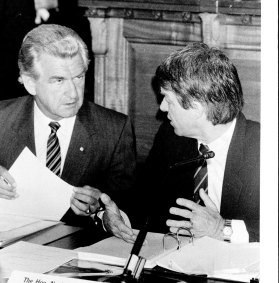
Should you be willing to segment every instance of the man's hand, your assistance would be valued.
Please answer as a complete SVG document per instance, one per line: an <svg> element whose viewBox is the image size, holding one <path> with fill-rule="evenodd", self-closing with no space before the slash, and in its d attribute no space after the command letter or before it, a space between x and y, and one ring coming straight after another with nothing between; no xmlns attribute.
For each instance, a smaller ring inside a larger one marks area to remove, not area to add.
<svg viewBox="0 0 279 283"><path fill-rule="evenodd" d="M3 168L5 167L0 166L0 198L8 199L10 200L14 199L18 197L18 195L16 191L16 183L14 179L10 174L7 169Z"/></svg>
<svg viewBox="0 0 279 283"><path fill-rule="evenodd" d="M122 239L127 242L132 243L136 240L136 235L134 234L132 229L126 225L115 202L111 200L109 196L103 193L101 196L101 200L105 206L105 211L103 215L103 223L107 231L111 233L115 236Z"/></svg>
<svg viewBox="0 0 279 283"><path fill-rule="evenodd" d="M71 203L70 205L75 214L80 215L87 216L94 213L100 206L99 202L100 194L101 196L101 191L95 188L89 186L86 186L82 187L74 187L74 191L72 196L71 199Z"/></svg>
<svg viewBox="0 0 279 283"><path fill-rule="evenodd" d="M178 228L183 227L190 228L190 230L194 235L196 237L208 236L217 239L222 239L222 232L224 225L224 220L219 213L215 205L202 188L200 191L200 196L206 206L202 206L192 201L185 199L181 198L177 199L176 203L181 206L186 207L181 209L182 208L173 207L169 210L171 214L178 215L188 219L186 220L167 220L167 226L169 226L171 232L176 232ZM187 232L182 229L180 234L187 234Z"/></svg>

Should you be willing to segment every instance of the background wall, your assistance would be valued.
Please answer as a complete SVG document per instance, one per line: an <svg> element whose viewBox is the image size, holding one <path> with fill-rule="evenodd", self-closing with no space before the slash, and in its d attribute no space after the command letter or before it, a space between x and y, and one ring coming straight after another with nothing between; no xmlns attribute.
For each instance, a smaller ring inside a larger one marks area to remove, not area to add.
<svg viewBox="0 0 279 283"><path fill-rule="evenodd" d="M94 102L130 115L134 123L137 140L137 146L139 162L144 161L151 147L155 135L163 117L162 113L158 111L159 102L152 85L152 78L158 65L170 52L183 47L189 42L204 42L210 46L216 46L223 49L236 66L242 83L245 101L244 113L248 119L260 121L260 92L261 80L260 76L261 42L261 18L260 1L251 0L245 1L201 1L157 0L141 1L137 0L123 1L104 1L78 0L79 6L85 8L85 13L90 23L92 38L92 47L94 59Z"/></svg>

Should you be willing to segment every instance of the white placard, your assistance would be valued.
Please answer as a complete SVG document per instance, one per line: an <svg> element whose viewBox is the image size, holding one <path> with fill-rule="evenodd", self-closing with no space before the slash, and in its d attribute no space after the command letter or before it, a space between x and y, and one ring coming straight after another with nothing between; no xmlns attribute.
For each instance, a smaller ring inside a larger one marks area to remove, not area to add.
<svg viewBox="0 0 279 283"><path fill-rule="evenodd" d="M8 283L84 283L89 282L87 283L96 282L98 281L91 281L72 278L68 278L57 276L50 275L37 273L24 272L20 271L14 271L8 281Z"/></svg>

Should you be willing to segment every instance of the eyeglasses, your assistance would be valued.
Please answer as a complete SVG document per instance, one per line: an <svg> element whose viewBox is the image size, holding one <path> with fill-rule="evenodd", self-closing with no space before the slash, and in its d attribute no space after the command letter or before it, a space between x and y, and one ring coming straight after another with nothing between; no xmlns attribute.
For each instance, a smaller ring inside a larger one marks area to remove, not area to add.
<svg viewBox="0 0 279 283"><path fill-rule="evenodd" d="M163 237L163 247L164 251L176 250L180 250L182 246L182 245L185 241L180 240L183 239L179 237L179 232L182 230L186 230L188 233L188 235L185 235L191 238L188 241L188 243L194 243L194 236L190 229L185 227L181 227L174 233L170 232L165 234ZM184 239L186 239L185 237Z"/></svg>

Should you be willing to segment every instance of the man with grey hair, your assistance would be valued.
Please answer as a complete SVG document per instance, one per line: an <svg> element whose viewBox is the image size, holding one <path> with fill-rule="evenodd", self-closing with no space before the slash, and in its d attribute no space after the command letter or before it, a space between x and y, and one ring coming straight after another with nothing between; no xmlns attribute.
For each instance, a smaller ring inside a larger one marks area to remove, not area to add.
<svg viewBox="0 0 279 283"><path fill-rule="evenodd" d="M63 26L50 24L52 25L41 25L32 30L25 36L19 52L18 63L20 74L20 80L30 95L0 102L0 126L1 130L0 141L0 175L4 177L11 186L0 180L0 197L8 200L17 197L16 188L16 181L7 171L26 146L34 153L43 164L68 183L74 186L74 191L70 201L70 210L63 216L62 221L72 225L93 227L96 223L93 219L103 203L105 208L102 219L106 230L127 241L133 242L135 238L133 231L125 223L116 203L125 211L125 206L134 185L134 173L136 162L134 133L129 119L126 115L102 107L84 99L85 76L89 63L87 47L81 38L71 29Z"/></svg>

